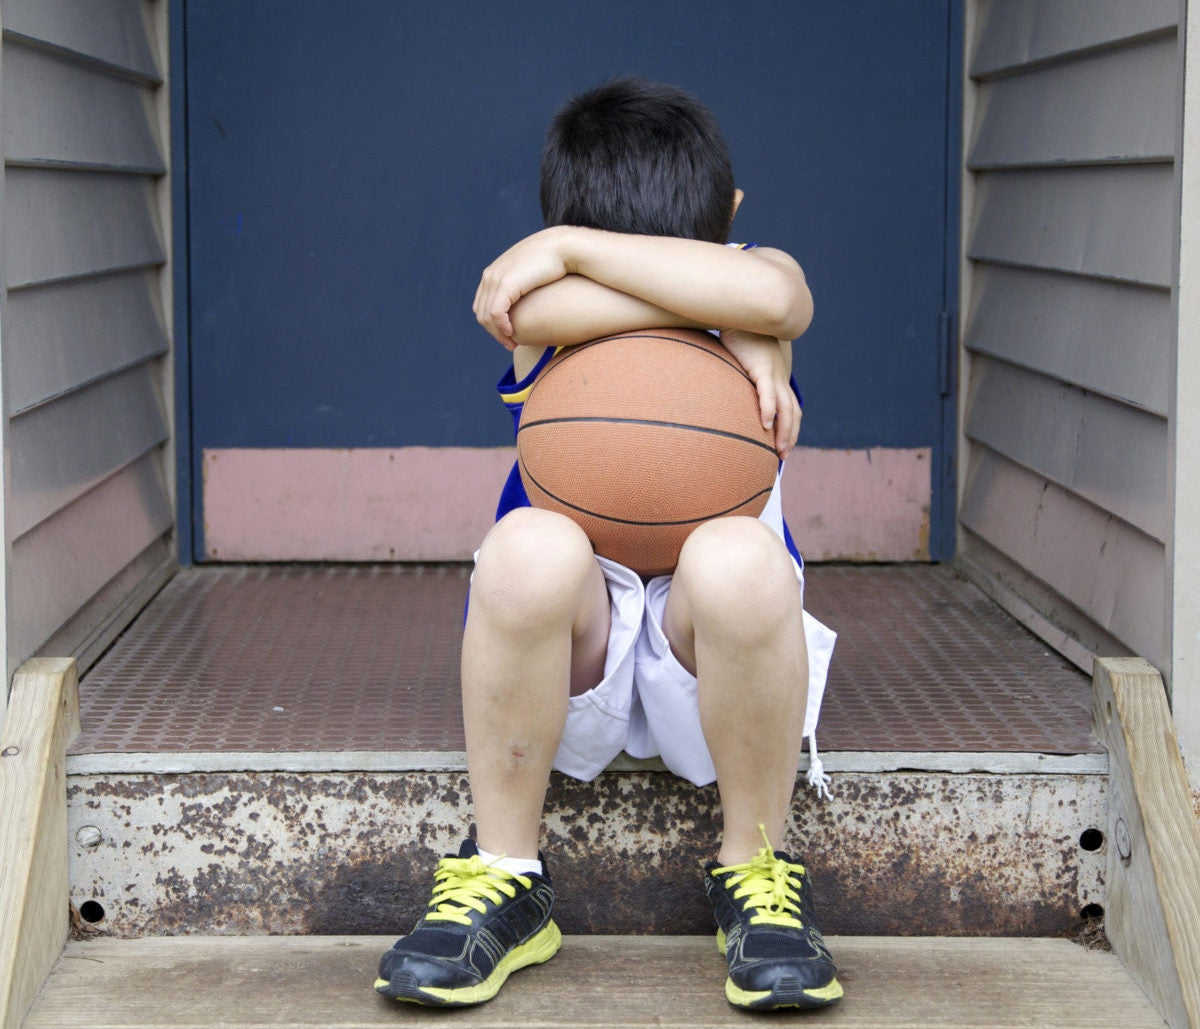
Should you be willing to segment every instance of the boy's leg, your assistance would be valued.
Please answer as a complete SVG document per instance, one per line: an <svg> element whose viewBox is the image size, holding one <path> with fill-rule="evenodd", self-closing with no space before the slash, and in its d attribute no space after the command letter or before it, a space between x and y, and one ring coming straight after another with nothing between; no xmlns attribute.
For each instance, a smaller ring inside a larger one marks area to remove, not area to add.
<svg viewBox="0 0 1200 1029"><path fill-rule="evenodd" d="M463 699L469 770L481 849L506 857L537 859L540 822L549 774L565 721L568 691L583 692L603 677L609 627L609 603L606 583L584 534L564 517L527 508L510 514L492 529L481 548L472 584L462 658ZM550 875L482 860L474 841L466 840L459 855L439 861L431 902L413 932L397 941L381 960L376 989L388 997L428 1005L461 1006L482 1003L496 994L511 971L552 958L562 939L551 917L554 898Z"/></svg>
<svg viewBox="0 0 1200 1029"><path fill-rule="evenodd" d="M736 1006L753 1009L812 1008L835 1002L842 994L835 967L816 923L809 876L805 867L763 842L781 843L801 753L808 680L808 659L803 626L801 593L792 561L782 541L764 523L746 517L715 520L698 528L685 544L670 589L662 624L677 658L696 675L702 729L716 770L724 817L724 833L718 860L706 866L705 885L718 927L717 942L728 963L726 998Z"/></svg>
<svg viewBox="0 0 1200 1029"><path fill-rule="evenodd" d="M568 692L579 693L599 683L603 676L610 621L608 589L587 537L573 522L552 512L525 507L512 512L493 527L480 549L472 582L462 654L462 690L468 766L477 825L477 842L483 850L512 857L537 858L540 821L549 774L565 722Z"/></svg>
<svg viewBox="0 0 1200 1029"><path fill-rule="evenodd" d="M801 752L808 679L808 659L802 620L802 598L791 557L781 539L763 523L751 518L725 518L703 524L691 535L682 550L664 613L664 630L677 658L697 677L701 723L716 772L724 816L724 833L718 859L724 866L746 862L762 848L761 824L772 841L780 842L793 793Z"/></svg>

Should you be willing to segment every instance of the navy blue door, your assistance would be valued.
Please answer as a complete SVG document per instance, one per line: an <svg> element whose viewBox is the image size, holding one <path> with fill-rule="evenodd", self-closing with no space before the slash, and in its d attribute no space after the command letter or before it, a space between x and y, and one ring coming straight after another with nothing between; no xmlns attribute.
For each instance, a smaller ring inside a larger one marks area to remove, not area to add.
<svg viewBox="0 0 1200 1029"><path fill-rule="evenodd" d="M932 456L931 557L949 557L952 441L943 336L954 302L956 150L959 38L957 0L827 2L815 0L721 2L614 0L601 4L532 0L515 3L295 0L174 0L186 73L178 78L177 154L185 151L186 222L177 245L188 318L179 328L190 436L181 491L195 557L203 558L202 452L222 448L495 447L511 442L511 425L490 391L505 356L475 325L469 306L479 272L493 255L540 226L535 178L544 127L565 97L616 73L634 72L687 87L712 106L727 133L745 198L734 237L780 246L804 264L816 298L817 320L795 352L806 405L802 444L827 449L928 448Z"/></svg>

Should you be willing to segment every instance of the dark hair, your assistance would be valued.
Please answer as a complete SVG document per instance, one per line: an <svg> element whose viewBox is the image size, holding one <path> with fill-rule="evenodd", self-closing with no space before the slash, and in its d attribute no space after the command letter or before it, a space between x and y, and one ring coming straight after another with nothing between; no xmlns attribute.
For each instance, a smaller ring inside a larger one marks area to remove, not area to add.
<svg viewBox="0 0 1200 1029"><path fill-rule="evenodd" d="M540 196L546 226L565 224L629 233L691 238L726 243L732 217L735 187L728 148L713 115L693 96L676 87L625 76L573 97L557 114L550 127L542 157Z"/></svg>

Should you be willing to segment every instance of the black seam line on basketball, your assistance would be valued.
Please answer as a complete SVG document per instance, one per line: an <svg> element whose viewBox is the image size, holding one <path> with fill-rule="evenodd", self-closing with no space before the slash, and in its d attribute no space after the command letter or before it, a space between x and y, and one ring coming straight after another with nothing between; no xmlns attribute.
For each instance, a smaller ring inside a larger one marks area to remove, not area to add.
<svg viewBox="0 0 1200 1029"><path fill-rule="evenodd" d="M660 420L596 416L572 416L568 417L539 419L520 425L518 434L528 428L563 423L601 423L648 426L699 432L743 442L760 448L774 454L776 449L771 445L737 433L719 429Z"/></svg>
<svg viewBox="0 0 1200 1029"><path fill-rule="evenodd" d="M563 357L572 352L578 352L596 345L616 339L635 338L646 338L666 340L678 343L700 351L718 360L722 360L706 348L692 341L673 336L647 332L642 333L634 332L615 334L565 348ZM753 384L753 381L730 352L731 362L725 362L745 379ZM713 337L713 341L723 346L720 342L719 337Z"/></svg>
<svg viewBox="0 0 1200 1029"><path fill-rule="evenodd" d="M759 497L770 494L772 489L761 490L726 510L694 518L668 521L644 521L619 518L594 512L571 503L545 489L542 485L528 470L522 462L521 469L536 488L546 496L562 506L588 516L608 522L633 526L662 527L680 526L699 523L731 514Z"/></svg>

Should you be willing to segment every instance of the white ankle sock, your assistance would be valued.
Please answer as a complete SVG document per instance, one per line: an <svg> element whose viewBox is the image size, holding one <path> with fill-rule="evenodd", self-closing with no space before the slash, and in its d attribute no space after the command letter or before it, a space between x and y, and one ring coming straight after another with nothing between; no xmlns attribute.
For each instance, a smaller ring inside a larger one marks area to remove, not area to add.
<svg viewBox="0 0 1200 1029"><path fill-rule="evenodd" d="M512 858L499 856L479 848L477 853L483 862L511 874L543 874L543 865L539 859Z"/></svg>

